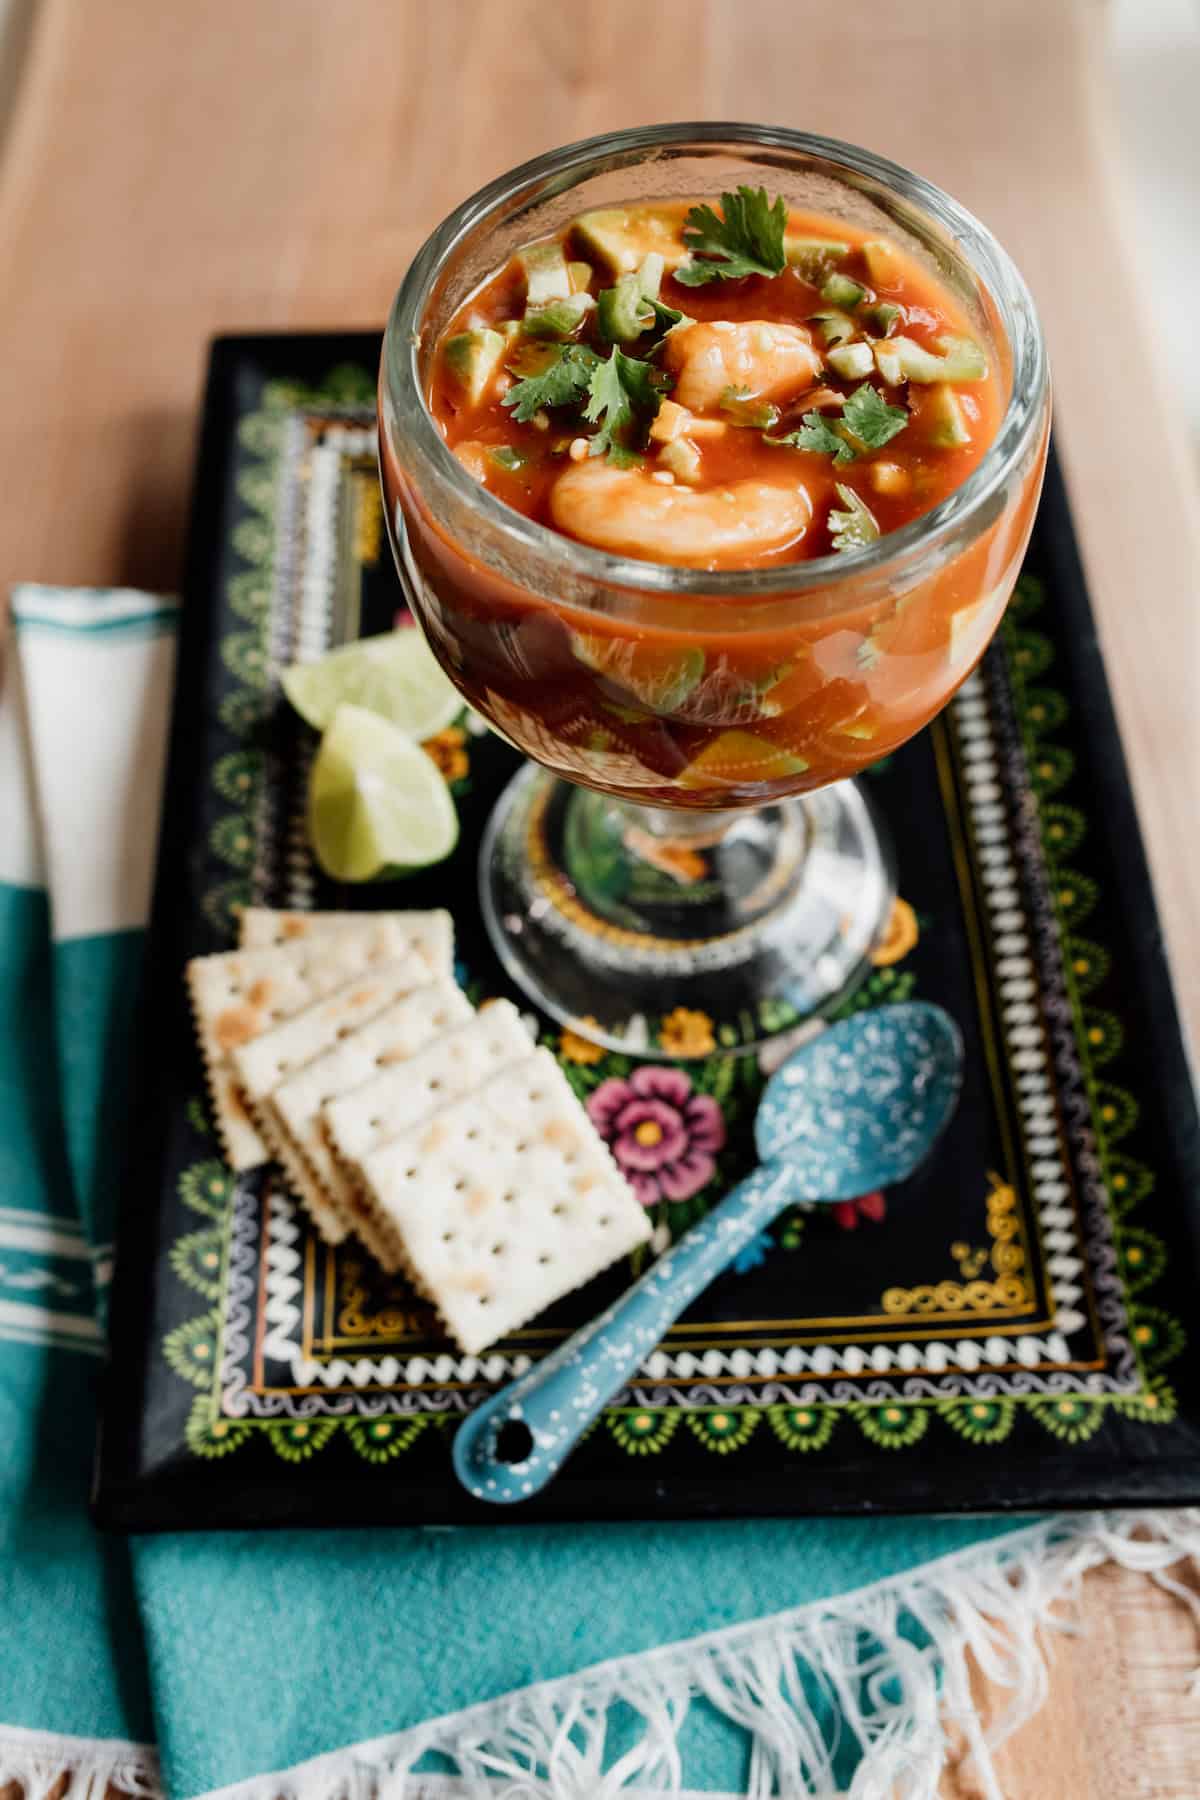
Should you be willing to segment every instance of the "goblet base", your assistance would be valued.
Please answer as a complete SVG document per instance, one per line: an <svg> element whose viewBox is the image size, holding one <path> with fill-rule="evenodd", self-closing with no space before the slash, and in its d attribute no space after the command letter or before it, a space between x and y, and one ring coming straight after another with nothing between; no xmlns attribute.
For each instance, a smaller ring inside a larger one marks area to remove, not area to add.
<svg viewBox="0 0 1200 1800"><path fill-rule="evenodd" d="M495 809L482 843L479 872L482 908L492 943L508 975L536 1006L585 1039L612 1050L666 1059L750 1050L841 1003L862 980L887 922L895 892L894 860L885 829L863 790L850 781L753 811L721 814L675 811L620 801L565 783L531 763L508 784Z"/></svg>

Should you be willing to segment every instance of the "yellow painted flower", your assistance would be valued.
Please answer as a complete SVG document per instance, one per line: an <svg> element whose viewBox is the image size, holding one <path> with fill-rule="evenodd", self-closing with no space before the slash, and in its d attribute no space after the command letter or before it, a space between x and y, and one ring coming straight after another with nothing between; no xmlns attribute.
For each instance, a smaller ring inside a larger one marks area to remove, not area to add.
<svg viewBox="0 0 1200 1800"><path fill-rule="evenodd" d="M450 726L423 742L422 747L438 767L449 784L465 777L469 771L469 757L464 747L466 734L458 726Z"/></svg>
<svg viewBox="0 0 1200 1800"><path fill-rule="evenodd" d="M661 1021L659 1036L662 1049L675 1056L693 1057L707 1055L716 1049L716 1043L711 1020L704 1012L677 1007Z"/></svg>
<svg viewBox="0 0 1200 1800"><path fill-rule="evenodd" d="M919 939L919 928L913 906L898 896L894 901L891 912L881 940L871 954L871 961L877 966L885 966L898 962L915 947Z"/></svg>
<svg viewBox="0 0 1200 1800"><path fill-rule="evenodd" d="M602 1046L577 1033L569 1027L564 1027L559 1042L559 1053L562 1058L577 1065L589 1066L600 1062L605 1054ZM598 1022L589 1014L577 1020L581 1027L599 1029Z"/></svg>

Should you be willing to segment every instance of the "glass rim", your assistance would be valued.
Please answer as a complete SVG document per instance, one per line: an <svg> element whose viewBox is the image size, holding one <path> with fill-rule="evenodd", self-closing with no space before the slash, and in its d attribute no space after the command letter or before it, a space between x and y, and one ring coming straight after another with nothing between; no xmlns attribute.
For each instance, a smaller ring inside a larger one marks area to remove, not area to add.
<svg viewBox="0 0 1200 1800"><path fill-rule="evenodd" d="M404 436L463 505L480 510L493 531L524 550L554 556L574 579L635 592L769 600L794 597L881 572L914 554L933 553L975 517L1024 456L1040 426L1049 383L1048 357L1032 295L1014 262L988 228L943 189L885 157L839 140L786 127L722 121L697 121L623 129L572 142L519 164L466 197L427 238L410 264L393 301L384 337L382 371L389 395L401 408ZM620 160L637 161L637 151L722 144L805 155L869 180L925 214L946 232L959 259L981 283L998 312L1012 360L1011 389L1003 418L988 449L964 482L934 508L860 552L842 552L755 568L707 570L611 554L562 534L506 505L466 470L441 437L422 387L417 358L424 311L441 269L459 243L509 200L552 179L560 192Z"/></svg>

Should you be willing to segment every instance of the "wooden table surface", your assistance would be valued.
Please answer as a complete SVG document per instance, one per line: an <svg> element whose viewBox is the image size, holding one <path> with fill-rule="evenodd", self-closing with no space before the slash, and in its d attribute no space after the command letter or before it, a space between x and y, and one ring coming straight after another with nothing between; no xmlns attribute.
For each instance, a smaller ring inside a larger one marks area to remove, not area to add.
<svg viewBox="0 0 1200 1800"><path fill-rule="evenodd" d="M491 175L553 144L621 125L667 118L746 118L778 122L860 141L929 175L985 218L1023 266L1044 315L1055 373L1058 447L1063 456L1185 1014L1200 1038L1200 877L1195 800L1200 759L1200 520L1193 463L1178 419L1146 354L1137 276L1125 239L1123 177L1096 51L1102 7L1063 0L946 0L847 8L806 0L504 0L211 0L191 7L150 0L40 0L0 159L0 578L173 587L178 581L206 340L219 330L379 326L410 253L452 204ZM1143 1579L1106 1570L1086 1584L1084 1637L1057 1640L1050 1703L1004 1755L1010 1800L1195 1800L1200 1793L1200 1704L1185 1697L1199 1651L1186 1612Z"/></svg>

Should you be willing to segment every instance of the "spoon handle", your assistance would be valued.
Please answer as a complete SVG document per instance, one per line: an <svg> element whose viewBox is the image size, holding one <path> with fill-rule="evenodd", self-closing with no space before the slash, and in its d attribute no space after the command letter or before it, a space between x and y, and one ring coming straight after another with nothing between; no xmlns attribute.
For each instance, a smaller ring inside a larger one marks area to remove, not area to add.
<svg viewBox="0 0 1200 1800"><path fill-rule="evenodd" d="M499 1504L517 1503L544 1488L595 1416L628 1381L689 1303L791 1199L803 1197L792 1169L783 1162L759 1166L675 1244L609 1308L469 1415L457 1431L452 1454L458 1480L478 1499ZM501 1457L500 1433L510 1422L524 1428L516 1462Z"/></svg>

